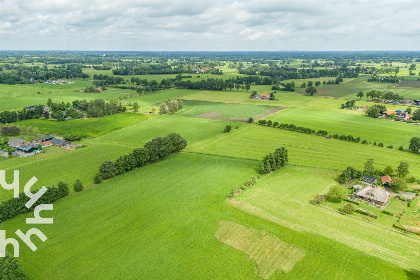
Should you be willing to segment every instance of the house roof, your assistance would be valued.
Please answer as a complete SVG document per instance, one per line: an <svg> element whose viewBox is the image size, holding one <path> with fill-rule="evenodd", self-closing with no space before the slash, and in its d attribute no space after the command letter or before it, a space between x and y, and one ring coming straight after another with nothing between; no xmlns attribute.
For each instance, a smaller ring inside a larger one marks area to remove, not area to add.
<svg viewBox="0 0 420 280"><path fill-rule="evenodd" d="M386 191L379 187L375 188L369 186L356 193L357 196L369 198L378 202L387 203L390 197L390 194Z"/></svg>
<svg viewBox="0 0 420 280"><path fill-rule="evenodd" d="M383 184L388 183L392 181L392 178L388 175L386 175L381 178L381 183Z"/></svg>
<svg viewBox="0 0 420 280"><path fill-rule="evenodd" d="M390 115L395 112L393 111L385 111L382 113L389 115Z"/></svg>
<svg viewBox="0 0 420 280"><path fill-rule="evenodd" d="M34 150L36 150L36 148L32 146L26 145L22 145L17 148L20 150L26 152L30 152Z"/></svg>
<svg viewBox="0 0 420 280"><path fill-rule="evenodd" d="M373 177L365 176L363 176L363 182L367 183L372 184L377 182L377 179Z"/></svg>
<svg viewBox="0 0 420 280"><path fill-rule="evenodd" d="M270 98L270 94L263 94L262 97L266 98Z"/></svg>
<svg viewBox="0 0 420 280"><path fill-rule="evenodd" d="M13 138L8 142L8 146L10 147L14 147L15 148L24 143L25 142L26 142L25 140L18 138Z"/></svg>

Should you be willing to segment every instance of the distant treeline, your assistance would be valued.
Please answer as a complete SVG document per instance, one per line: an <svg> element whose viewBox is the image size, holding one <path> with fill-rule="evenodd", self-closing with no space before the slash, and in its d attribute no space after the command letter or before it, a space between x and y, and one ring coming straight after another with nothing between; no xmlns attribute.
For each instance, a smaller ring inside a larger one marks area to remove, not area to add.
<svg viewBox="0 0 420 280"><path fill-rule="evenodd" d="M47 80L52 80L68 78L89 78L90 76L82 72L82 66L79 64L62 65L56 68L47 68L47 66L40 67L38 66L31 66L15 65L3 64L5 65L0 65L0 68L4 71L0 71L0 84L26 84L30 83L43 82Z"/></svg>
<svg viewBox="0 0 420 280"><path fill-rule="evenodd" d="M112 71L114 75L139 75L160 74L174 74L183 73L185 70L181 67L177 67L173 68L171 65L162 63L164 64L143 64L139 66L135 67L123 67Z"/></svg>
<svg viewBox="0 0 420 280"><path fill-rule="evenodd" d="M253 75L268 76L273 78L277 78L281 80L298 79L318 78L323 77L335 77L340 76L343 78L357 78L358 74L353 69L345 67L330 69L305 68L301 69L287 66L281 66L273 65L271 66L250 66L243 69L239 69L239 74Z"/></svg>

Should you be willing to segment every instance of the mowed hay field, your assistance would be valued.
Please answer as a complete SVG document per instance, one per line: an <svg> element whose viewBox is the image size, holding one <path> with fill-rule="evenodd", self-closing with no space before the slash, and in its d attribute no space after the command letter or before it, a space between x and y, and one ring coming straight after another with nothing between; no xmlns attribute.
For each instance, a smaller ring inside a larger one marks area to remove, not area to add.
<svg viewBox="0 0 420 280"><path fill-rule="evenodd" d="M337 134L352 135L357 138L358 137L369 142L384 143L384 146L393 145L395 149L402 145L406 149L408 149L410 138L419 136L420 128L418 125L391 121L383 119L375 119L365 115L351 114L344 113L302 108L295 107L278 112L265 118L274 122L285 123L310 128L316 131L321 130L326 130L330 135Z"/></svg>
<svg viewBox="0 0 420 280"><path fill-rule="evenodd" d="M406 268L420 269L419 256L420 240L403 235L364 221L349 217L327 209L307 203L311 198L320 193L326 193L331 186L335 184L331 171L313 168L300 168L288 166L283 169L257 183L252 189L241 194L232 204L241 209L247 210L263 217L268 216L282 224L292 224L301 230L309 232L315 232L364 252ZM355 256L349 255L343 255L343 266L352 266L352 262Z"/></svg>
<svg viewBox="0 0 420 280"><path fill-rule="evenodd" d="M411 174L416 177L420 177L420 159L418 155L393 149L389 149L384 147L378 147L322 137L256 125L247 125L239 129L219 136L189 147L186 149L196 152L222 155L260 160L267 154L281 147L285 147L289 152L289 163L291 164L333 169L340 171L351 165L359 169L363 169L364 163L370 158L375 159L375 168L384 169L388 164L396 168L401 160L409 163Z"/></svg>
<svg viewBox="0 0 420 280"><path fill-rule="evenodd" d="M214 236L221 221L230 221L253 230L265 230L272 238L264 242L281 244L285 248L292 248L298 252L306 252L303 258L295 258L295 265L290 272L286 264L290 260L284 260L285 272L277 270L269 279L353 279L405 279L406 272L393 264L368 255L333 240L314 233L291 229L282 225L226 202L226 195L232 187L254 175L259 162L250 160L231 159L224 157L182 153L107 181L54 203L54 225L38 225L48 238L44 243L34 240L39 249L34 253L22 245L19 261L33 279L261 279L256 270L257 264L244 253L221 242ZM31 216L26 214L2 223L2 228L12 233L18 228L25 232L32 226L25 225L25 218ZM377 269L365 271L366 266Z"/></svg>
<svg viewBox="0 0 420 280"><path fill-rule="evenodd" d="M192 101L185 100L184 103L184 110L181 115L188 117L196 117L216 119L238 121L243 121L248 122L248 117L252 117L255 119L274 113L282 109L279 107L273 106L259 105L237 104L214 102Z"/></svg>

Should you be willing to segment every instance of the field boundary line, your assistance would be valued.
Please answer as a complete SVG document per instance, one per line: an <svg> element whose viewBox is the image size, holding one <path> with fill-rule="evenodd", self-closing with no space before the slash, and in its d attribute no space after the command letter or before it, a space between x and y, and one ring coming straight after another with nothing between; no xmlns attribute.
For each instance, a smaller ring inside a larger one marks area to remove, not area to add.
<svg viewBox="0 0 420 280"><path fill-rule="evenodd" d="M191 151L182 151L179 153L190 153L195 154L206 155L220 157L235 159L244 160L259 162L260 162L260 160L248 158L244 158L231 156L216 154L207 153Z"/></svg>

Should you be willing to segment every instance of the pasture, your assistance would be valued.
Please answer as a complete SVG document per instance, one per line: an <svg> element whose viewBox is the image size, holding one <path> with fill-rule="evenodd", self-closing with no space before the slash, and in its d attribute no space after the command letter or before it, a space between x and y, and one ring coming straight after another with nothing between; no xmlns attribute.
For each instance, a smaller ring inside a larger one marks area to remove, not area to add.
<svg viewBox="0 0 420 280"><path fill-rule="evenodd" d="M244 253L220 242L214 235L218 230L220 221L230 221L254 231L262 229L271 237L271 241L299 252L307 252L302 259L297 258L294 268L289 271L291 260L278 261L285 271L276 271L270 279L322 279L384 279L404 279L407 272L393 264L354 249L335 240L309 231L292 229L270 216L263 216L231 203L226 203L225 198L231 187L244 181L255 174L256 161L243 160L214 156L183 153L166 159L107 181L54 203L54 224L38 226L49 239L44 243L34 240L39 249L34 253L22 245L19 261L33 279L128 279L134 277L144 279L261 279L256 270L258 264ZM24 222L29 213L3 223L1 227L11 233L19 227L24 233L29 227ZM376 271L364 270L365 266L376 267ZM398 243L392 247L402 244L398 238L392 238ZM410 260L412 252L403 258ZM330 177L322 182L331 182ZM261 246L259 252L266 252ZM271 206L272 199L267 199Z"/></svg>
<svg viewBox="0 0 420 280"><path fill-rule="evenodd" d="M53 120L45 120L37 119L20 121L15 124L36 127L38 127L41 133L53 134L61 136L68 134L73 134L85 137L96 137L129 126L133 125L148 119L147 115L131 113L122 113L94 119L73 119L60 122Z"/></svg>
<svg viewBox="0 0 420 280"><path fill-rule="evenodd" d="M369 142L384 143L385 146L392 145L396 148L402 146L407 150L411 137L416 137L419 133L419 126L413 124L391 121L384 119L375 119L367 116L361 111L362 115L358 114L352 114L346 112L355 112L350 110L345 110L339 109L335 112L320 110L294 107L278 112L265 118L274 122L293 124L313 129L314 130L324 130L328 131L329 135L338 134L351 135L358 137Z"/></svg>
<svg viewBox="0 0 420 280"><path fill-rule="evenodd" d="M295 165L310 166L320 168L324 168L341 171L350 165L358 169L363 169L364 163L370 158L375 159L375 167L383 170L388 164L396 168L401 160L409 163L411 174L416 177L420 177L420 172L419 155L388 148L361 144L333 139L328 139L323 137L288 131L276 128L265 127L257 125L245 125L244 127L199 143L199 144L187 147L187 150L196 152L229 156L235 157L261 160L264 156L278 148L283 147L289 151L289 163Z"/></svg>
<svg viewBox="0 0 420 280"><path fill-rule="evenodd" d="M312 197L319 193L325 193L334 183L331 171L314 168L303 168L288 166L256 184L252 189L242 194L231 203L240 209L258 209L260 216L268 215L278 220L280 224L288 223L306 232L314 232L351 247L402 267L419 269L418 256L418 248L420 248L420 240L408 237L388 230L382 227L355 219L321 207L307 203ZM348 261L352 262L343 255L343 262ZM356 258L352 255L351 259Z"/></svg>
<svg viewBox="0 0 420 280"><path fill-rule="evenodd" d="M231 125L234 131L237 125L239 127L245 124L241 122L234 122L197 118L188 118L177 115L163 115L137 124L96 138L97 141L112 143L117 143L135 146L141 146L152 139L158 137L163 137L172 132L178 133L179 134L188 141L188 145L191 145L203 140L216 136L222 133L226 125Z"/></svg>

